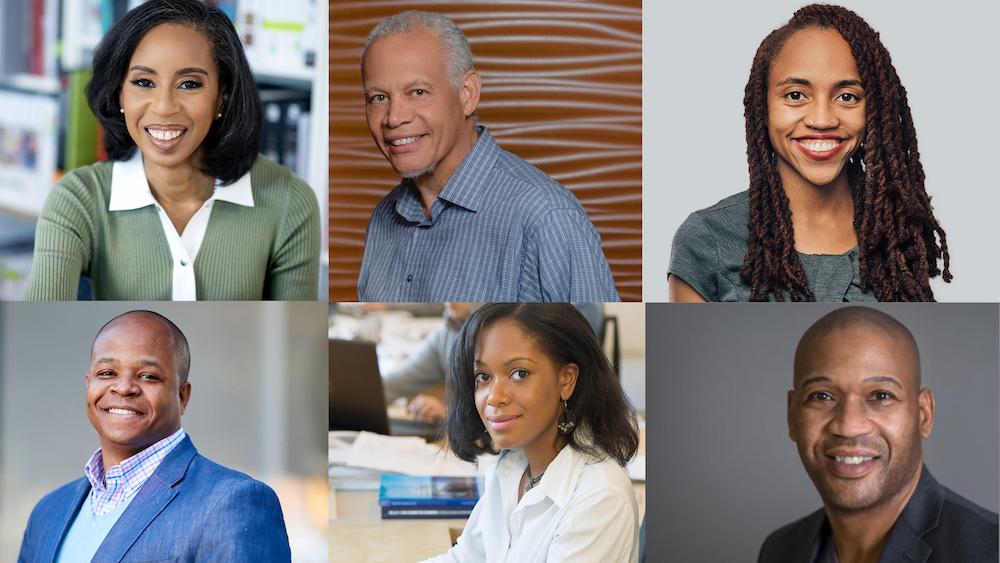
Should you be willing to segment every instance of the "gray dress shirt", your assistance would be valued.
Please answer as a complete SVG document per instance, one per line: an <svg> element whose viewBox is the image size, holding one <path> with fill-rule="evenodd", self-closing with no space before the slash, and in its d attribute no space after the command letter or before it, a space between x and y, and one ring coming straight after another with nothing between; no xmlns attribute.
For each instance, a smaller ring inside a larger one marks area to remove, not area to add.
<svg viewBox="0 0 1000 563"><path fill-rule="evenodd" d="M499 146L485 128L479 128L479 138L430 208L430 217L426 216L413 181L405 180L376 205L367 230L364 256L358 283L358 296L360 301L504 301L604 302L620 300L597 232L575 196L545 173Z"/></svg>

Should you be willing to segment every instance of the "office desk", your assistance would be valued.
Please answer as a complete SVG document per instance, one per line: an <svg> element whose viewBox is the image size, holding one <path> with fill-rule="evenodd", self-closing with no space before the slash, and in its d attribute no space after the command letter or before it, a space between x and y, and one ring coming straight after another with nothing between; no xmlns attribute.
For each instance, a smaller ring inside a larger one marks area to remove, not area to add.
<svg viewBox="0 0 1000 563"><path fill-rule="evenodd" d="M444 553L453 545L453 538L458 538L465 524L465 519L382 520L377 491L340 491L331 489L329 497L330 507L330 561L338 563L412 563ZM644 517L645 509L646 482L632 482L638 505L640 523ZM645 455L645 424L641 422L638 454Z"/></svg>
<svg viewBox="0 0 1000 563"><path fill-rule="evenodd" d="M465 523L464 519L419 520L381 520L376 491L336 491L330 495L331 513L338 517L330 522L330 561L340 563L402 563L415 562L444 553L452 546L452 537L459 536ZM643 517L645 508L645 483L632 483L639 506L640 523Z"/></svg>
<svg viewBox="0 0 1000 563"><path fill-rule="evenodd" d="M444 553L452 546L452 535L449 528L454 528L456 538L465 524L465 519L391 520L381 520L377 491L335 491L331 496L331 514L337 514L337 519L330 521L330 561L341 563L400 563L415 562Z"/></svg>

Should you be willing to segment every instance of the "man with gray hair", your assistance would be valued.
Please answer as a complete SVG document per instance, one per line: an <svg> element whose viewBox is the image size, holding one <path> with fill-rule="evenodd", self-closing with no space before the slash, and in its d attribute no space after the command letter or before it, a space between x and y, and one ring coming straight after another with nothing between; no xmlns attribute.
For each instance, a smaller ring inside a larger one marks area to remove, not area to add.
<svg viewBox="0 0 1000 563"><path fill-rule="evenodd" d="M570 301L595 302L619 300L597 231L572 193L537 168L501 148L486 129L475 122L482 79L474 67L469 43L458 26L444 15L409 10L382 20L369 34L361 59L367 121L372 138L403 181L375 206L367 231L365 251L358 284L360 301Z"/></svg>

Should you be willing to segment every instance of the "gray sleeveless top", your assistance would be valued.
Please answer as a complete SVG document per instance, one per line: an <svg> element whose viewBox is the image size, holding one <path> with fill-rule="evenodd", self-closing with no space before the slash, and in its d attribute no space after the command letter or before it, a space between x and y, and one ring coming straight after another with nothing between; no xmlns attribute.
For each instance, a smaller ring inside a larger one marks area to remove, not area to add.
<svg viewBox="0 0 1000 563"><path fill-rule="evenodd" d="M692 213L679 228L673 240L669 271L692 287L707 301L748 301L752 289L740 279L739 272L747 251L748 195L745 191L724 199L711 207ZM860 250L856 247L843 255L817 255L798 253L809 286L819 302L848 302L875 301L874 294L862 292L859 268Z"/></svg>

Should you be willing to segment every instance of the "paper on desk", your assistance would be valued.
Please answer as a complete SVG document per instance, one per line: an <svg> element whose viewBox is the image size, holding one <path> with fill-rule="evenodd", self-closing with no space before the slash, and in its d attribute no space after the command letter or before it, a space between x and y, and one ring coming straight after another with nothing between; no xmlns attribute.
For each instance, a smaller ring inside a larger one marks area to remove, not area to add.
<svg viewBox="0 0 1000 563"><path fill-rule="evenodd" d="M355 467L346 466L350 452L351 446L360 433L356 431L330 431L329 436L329 477L332 490L359 491L379 491L381 472L375 470Z"/></svg>
<svg viewBox="0 0 1000 563"><path fill-rule="evenodd" d="M329 463L331 466L336 465L346 465L351 446L358 436L359 432L355 431L346 431L338 430L329 432L328 444L329 448Z"/></svg>
<svg viewBox="0 0 1000 563"><path fill-rule="evenodd" d="M475 465L459 460L438 445L428 444L420 437L406 437L386 436L368 432L361 432L352 444L346 461L346 465L421 476L472 476L478 473Z"/></svg>

